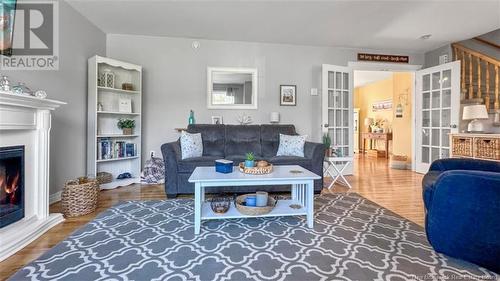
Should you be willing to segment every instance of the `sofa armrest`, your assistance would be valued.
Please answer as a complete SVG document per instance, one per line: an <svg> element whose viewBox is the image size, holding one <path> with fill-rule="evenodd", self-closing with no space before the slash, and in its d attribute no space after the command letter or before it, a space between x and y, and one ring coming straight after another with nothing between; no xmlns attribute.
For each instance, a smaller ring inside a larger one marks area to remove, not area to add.
<svg viewBox="0 0 500 281"><path fill-rule="evenodd" d="M481 171L500 172L500 162L484 160L479 159L461 158L449 158L445 159L435 160L431 165L429 171L438 171L461 170L474 170Z"/></svg>
<svg viewBox="0 0 500 281"><path fill-rule="evenodd" d="M436 181L431 203L426 216L426 227L427 237L436 250L454 257L472 261L486 267L500 269L499 263L495 260L496 265L488 261L488 257L500 256L500 217L500 203L500 173L493 172L461 170L443 172Z"/></svg>
<svg viewBox="0 0 500 281"><path fill-rule="evenodd" d="M304 157L310 159L315 159L319 157L323 161L325 153L325 148L323 144L322 143L306 142L305 141L304 150Z"/></svg>
<svg viewBox="0 0 500 281"><path fill-rule="evenodd" d="M178 191L177 172L178 174L177 165L178 162L181 158L181 151L180 144L177 140L177 142L166 143L161 146L161 150L162 152L165 165L165 192L167 195L167 197L174 197L177 195Z"/></svg>

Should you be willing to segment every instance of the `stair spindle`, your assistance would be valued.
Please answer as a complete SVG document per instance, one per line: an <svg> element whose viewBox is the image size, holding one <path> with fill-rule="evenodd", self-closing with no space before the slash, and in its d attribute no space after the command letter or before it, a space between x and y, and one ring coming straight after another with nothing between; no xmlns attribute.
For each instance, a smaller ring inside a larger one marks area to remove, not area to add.
<svg viewBox="0 0 500 281"><path fill-rule="evenodd" d="M495 65L495 98L494 107L497 112L500 108L500 104L499 89L499 69L498 65Z"/></svg>
<svg viewBox="0 0 500 281"><path fill-rule="evenodd" d="M473 63L472 54L470 53L468 54L469 60L469 99L473 99L474 98L473 87Z"/></svg>
<svg viewBox="0 0 500 281"><path fill-rule="evenodd" d="M489 62L485 61L486 70L485 77L485 89L486 93L485 98L485 104L488 112L490 108L490 69Z"/></svg>
<svg viewBox="0 0 500 281"><path fill-rule="evenodd" d="M465 51L462 51L461 54L461 90L462 92L466 91L466 76L465 78L466 72L466 62ZM465 99L465 96L464 97Z"/></svg>
<svg viewBox="0 0 500 281"><path fill-rule="evenodd" d="M478 98L482 98L481 85L481 60L478 56L477 61L478 65L477 66L477 96Z"/></svg>

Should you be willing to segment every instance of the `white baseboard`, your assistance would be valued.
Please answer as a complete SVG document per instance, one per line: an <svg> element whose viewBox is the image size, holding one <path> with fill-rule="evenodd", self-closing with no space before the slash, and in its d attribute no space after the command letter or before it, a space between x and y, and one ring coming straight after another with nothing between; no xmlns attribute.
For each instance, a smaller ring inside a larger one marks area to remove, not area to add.
<svg viewBox="0 0 500 281"><path fill-rule="evenodd" d="M53 204L54 203L58 202L62 199L61 198L62 191L59 191L55 193L49 195L49 205Z"/></svg>

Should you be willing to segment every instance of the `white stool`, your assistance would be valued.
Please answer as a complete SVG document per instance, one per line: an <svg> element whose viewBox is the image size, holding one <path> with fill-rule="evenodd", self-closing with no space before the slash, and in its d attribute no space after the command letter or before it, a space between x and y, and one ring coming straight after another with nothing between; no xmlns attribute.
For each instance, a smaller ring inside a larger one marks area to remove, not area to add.
<svg viewBox="0 0 500 281"><path fill-rule="evenodd" d="M325 164L323 170L324 176L328 176L332 177L333 181L331 183L328 187L330 190L337 181L341 184L347 186L348 188L352 188L347 180L342 173L343 173L346 168L353 162L353 157L325 157L324 160ZM339 162L341 164L335 164Z"/></svg>

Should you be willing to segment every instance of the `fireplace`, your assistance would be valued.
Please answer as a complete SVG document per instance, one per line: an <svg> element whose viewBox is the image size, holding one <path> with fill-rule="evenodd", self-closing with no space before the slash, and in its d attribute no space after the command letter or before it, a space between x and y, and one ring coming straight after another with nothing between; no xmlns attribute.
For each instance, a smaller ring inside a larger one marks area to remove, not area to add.
<svg viewBox="0 0 500 281"><path fill-rule="evenodd" d="M24 218L25 213L24 204L24 153L24 146L12 146L10 147L0 147L0 228L11 224Z"/></svg>

